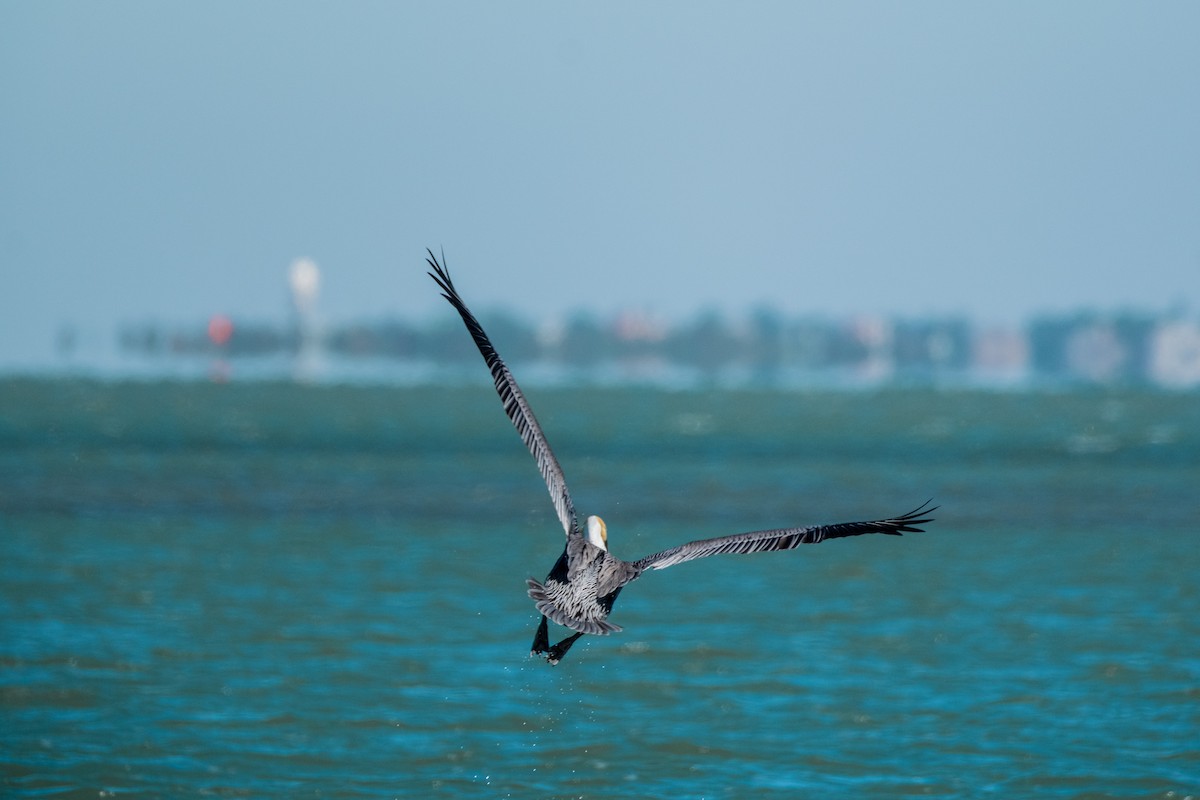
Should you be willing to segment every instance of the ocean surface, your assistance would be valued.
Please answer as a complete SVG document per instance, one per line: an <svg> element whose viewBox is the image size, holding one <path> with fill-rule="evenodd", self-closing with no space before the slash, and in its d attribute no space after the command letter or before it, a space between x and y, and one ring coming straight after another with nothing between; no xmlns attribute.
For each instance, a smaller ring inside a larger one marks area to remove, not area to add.
<svg viewBox="0 0 1200 800"><path fill-rule="evenodd" d="M0 797L671 798L1200 798L1200 395L1143 392L759 391L525 387L566 472L579 513L603 515L614 553L632 559L686 540L781 525L867 519L904 513L930 498L940 507L926 533L836 540L783 553L718 557L650 574L625 590L611 617L625 632L582 639L557 668L528 655L537 618L523 581L546 574L563 543L541 478L485 381L448 387L306 386L282 382L112 381L0 379Z"/></svg>

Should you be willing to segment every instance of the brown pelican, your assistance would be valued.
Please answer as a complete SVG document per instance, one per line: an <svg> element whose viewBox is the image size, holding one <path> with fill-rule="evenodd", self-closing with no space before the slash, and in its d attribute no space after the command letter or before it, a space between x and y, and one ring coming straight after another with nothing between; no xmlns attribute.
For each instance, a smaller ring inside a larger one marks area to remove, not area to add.
<svg viewBox="0 0 1200 800"><path fill-rule="evenodd" d="M907 514L879 520L764 530L690 542L627 563L608 552L606 525L599 516L588 516L585 531L579 525L564 474L517 382L458 293L445 266L428 250L429 274L442 290L445 298L458 311L488 366L504 409L535 460L548 489L566 536L565 549L543 583L528 578L528 592L542 616L531 649L531 655L544 655L550 664L556 664L583 634L605 635L623 630L607 619L622 588L650 569L661 569L692 560L718 554L788 550L803 544L816 544L828 539L872 533L900 535L904 532L922 532L918 526L933 520L925 515L937 509L927 502ZM573 634L554 645L549 645L547 619L573 630Z"/></svg>

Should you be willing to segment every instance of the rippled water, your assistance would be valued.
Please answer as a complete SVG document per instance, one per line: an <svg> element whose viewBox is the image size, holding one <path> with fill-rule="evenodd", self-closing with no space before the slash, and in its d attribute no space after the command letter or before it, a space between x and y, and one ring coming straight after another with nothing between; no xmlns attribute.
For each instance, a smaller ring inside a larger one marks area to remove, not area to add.
<svg viewBox="0 0 1200 800"><path fill-rule="evenodd" d="M527 657L536 619L522 582L549 570L562 540L536 471L487 385L409 389L0 380L0 793L6 796L657 797L1200 797L1200 397L1141 393L1019 394L899 392L671 392L630 389L528 391L569 477L579 512L604 515L613 551L631 559L683 540L776 525L893 515L932 497L943 506L926 534L846 539L785 553L711 559L648 575L623 593L612 616L625 633L583 639L558 668Z"/></svg>

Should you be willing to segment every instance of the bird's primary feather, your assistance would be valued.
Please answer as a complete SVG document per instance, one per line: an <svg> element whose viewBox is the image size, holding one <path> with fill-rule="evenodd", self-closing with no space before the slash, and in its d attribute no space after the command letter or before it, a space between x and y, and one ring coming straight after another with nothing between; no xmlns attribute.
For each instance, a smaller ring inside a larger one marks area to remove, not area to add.
<svg viewBox="0 0 1200 800"><path fill-rule="evenodd" d="M491 372L496 390L500 397L507 415L535 460L548 489L557 514L567 536L580 534L575 510L562 469L553 453L537 420L511 372L494 348L481 325L464 303L456 290L446 267L437 260L431 250L427 250L428 254L427 262L433 270L430 274L443 291L443 295L459 313Z"/></svg>

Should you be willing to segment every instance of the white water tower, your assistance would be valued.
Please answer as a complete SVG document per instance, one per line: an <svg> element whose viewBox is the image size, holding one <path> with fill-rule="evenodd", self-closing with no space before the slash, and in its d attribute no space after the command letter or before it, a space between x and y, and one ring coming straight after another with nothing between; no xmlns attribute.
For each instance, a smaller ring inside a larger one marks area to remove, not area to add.
<svg viewBox="0 0 1200 800"><path fill-rule="evenodd" d="M309 258L296 258L289 267L288 280L298 339L295 372L297 379L304 380L311 379L318 370L320 359L319 354L320 346L318 326L316 316L316 306L320 285L320 272L316 262Z"/></svg>
<svg viewBox="0 0 1200 800"><path fill-rule="evenodd" d="M318 265L310 258L297 258L291 264L289 270L289 284L291 291L293 307L299 319L311 318L314 312L320 284L320 275Z"/></svg>

